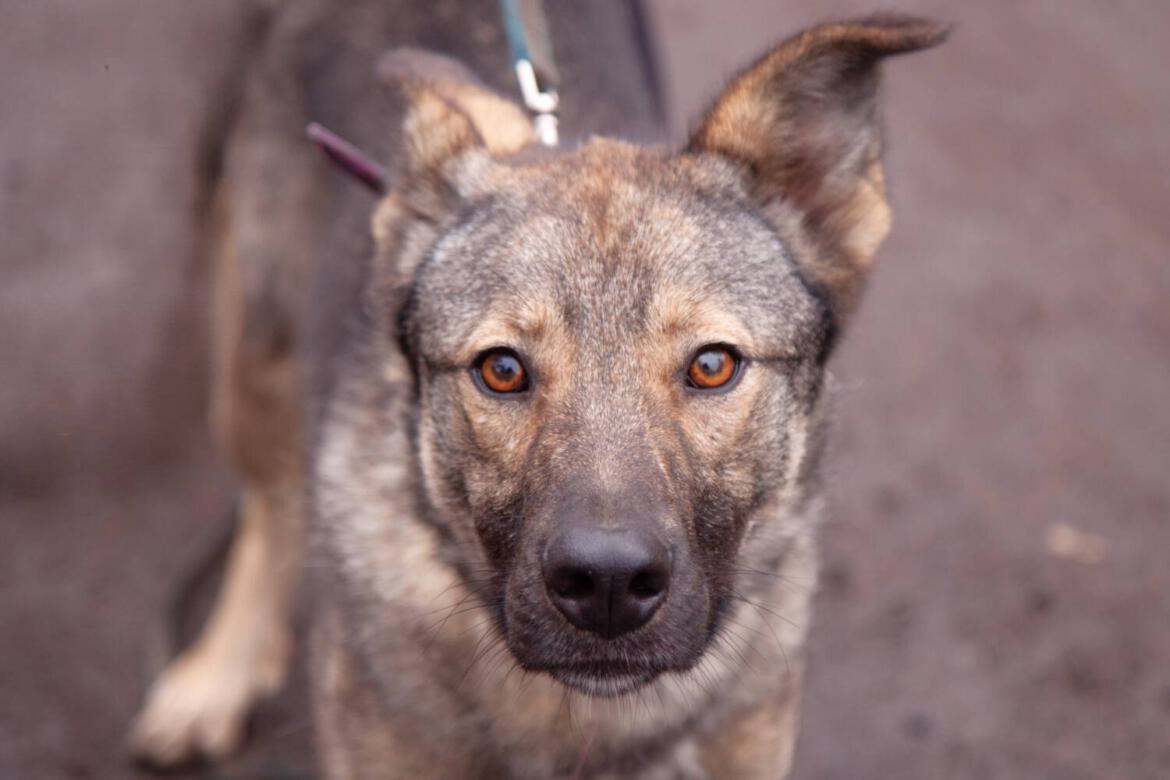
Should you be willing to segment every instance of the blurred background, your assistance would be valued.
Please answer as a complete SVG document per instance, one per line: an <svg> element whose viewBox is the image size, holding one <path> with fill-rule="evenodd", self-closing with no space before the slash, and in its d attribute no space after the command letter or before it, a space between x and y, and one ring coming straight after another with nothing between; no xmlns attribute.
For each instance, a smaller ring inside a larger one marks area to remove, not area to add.
<svg viewBox="0 0 1170 780"><path fill-rule="evenodd" d="M829 482L832 519L823 533L824 569L810 642L807 696L795 775L799 780L861 778L1017 778L1153 780L1170 776L1170 70L1170 5L1158 2L904 0L898 7L958 23L954 37L940 49L886 67L887 167L896 221L863 307L834 361L838 410ZM119 745L146 683L144 640L175 574L218 530L234 491L206 431L208 269L201 250L199 177L210 106L238 63L229 55L247 33L249 11L231 0L84 3L0 0L0 705L0 776L15 778L133 778ZM645 0L674 141L734 70L803 24L876 10L856 0ZM308 721L296 686L263 709L233 777L293 776L310 762Z"/></svg>

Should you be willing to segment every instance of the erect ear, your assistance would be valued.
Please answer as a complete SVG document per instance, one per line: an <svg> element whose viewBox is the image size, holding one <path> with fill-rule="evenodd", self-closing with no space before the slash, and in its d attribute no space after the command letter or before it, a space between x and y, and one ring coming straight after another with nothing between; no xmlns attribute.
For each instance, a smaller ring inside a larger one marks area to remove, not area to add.
<svg viewBox="0 0 1170 780"><path fill-rule="evenodd" d="M402 88L408 103L402 131L406 166L404 186L411 196L410 200L425 216L437 216L450 196L457 194L457 162L470 151L481 150L489 156L515 153L535 140L531 123L522 108L488 89L462 64L444 56L419 50L404 48L390 51L379 61L378 72L383 81Z"/></svg>
<svg viewBox="0 0 1170 780"><path fill-rule="evenodd" d="M836 321L842 321L854 306L872 257L889 230L890 220L880 159L881 141L877 110L878 66L883 57L922 49L942 42L947 29L931 21L901 16L877 16L856 21L819 25L790 38L737 76L720 96L690 141L688 151L717 153L743 166L752 194L775 221L800 221L801 240L809 242L799 261L808 280L826 293Z"/></svg>
<svg viewBox="0 0 1170 780"><path fill-rule="evenodd" d="M490 169L490 156L511 154L536 141L530 120L519 106L487 89L465 66L447 57L418 50L395 49L383 56L378 65L378 76L388 85L399 88L407 104L401 133L403 150L401 170L396 171L393 185L372 215L371 226L376 245L375 266L379 282L370 294L397 301L435 238L443 220L457 209L462 199L475 190Z"/></svg>

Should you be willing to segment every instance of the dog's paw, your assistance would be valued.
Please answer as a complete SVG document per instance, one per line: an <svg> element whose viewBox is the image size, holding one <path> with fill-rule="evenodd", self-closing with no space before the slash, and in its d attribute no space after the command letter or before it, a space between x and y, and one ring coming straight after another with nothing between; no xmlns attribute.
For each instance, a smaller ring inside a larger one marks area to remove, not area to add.
<svg viewBox="0 0 1170 780"><path fill-rule="evenodd" d="M287 653L284 648L273 648L271 652L239 655L196 646L171 663L149 689L144 706L131 725L128 741L131 753L139 761L158 767L170 767L198 758L217 760L225 757L237 749L242 739L249 712L257 700L278 690L284 679Z"/></svg>

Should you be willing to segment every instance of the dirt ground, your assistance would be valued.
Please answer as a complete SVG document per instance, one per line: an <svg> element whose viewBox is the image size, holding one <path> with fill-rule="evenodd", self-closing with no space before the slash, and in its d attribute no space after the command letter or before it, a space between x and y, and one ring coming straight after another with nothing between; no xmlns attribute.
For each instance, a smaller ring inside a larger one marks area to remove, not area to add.
<svg viewBox="0 0 1170 780"><path fill-rule="evenodd" d="M892 63L887 72L888 161L896 225L865 303L836 359L838 410L830 483L833 519L823 533L825 568L811 640L806 705L795 776L798 780L1040 778L1047 780L1153 780L1170 777L1170 158L1170 4L1136 0L1119 3L907 0L901 6L959 23L944 49ZM209 103L233 74L227 52L244 28L241 6L228 0L77 3L42 0L0 4L0 569L0 778L135 778L119 747L146 680L145 638L175 572L214 535L233 488L204 431L206 273L192 220L202 203L197 174ZM871 9L853 0L650 1L677 139L723 77L799 24ZM307 714L296 686L262 713L246 756L226 770L201 769L199 777L304 777L310 754Z"/></svg>

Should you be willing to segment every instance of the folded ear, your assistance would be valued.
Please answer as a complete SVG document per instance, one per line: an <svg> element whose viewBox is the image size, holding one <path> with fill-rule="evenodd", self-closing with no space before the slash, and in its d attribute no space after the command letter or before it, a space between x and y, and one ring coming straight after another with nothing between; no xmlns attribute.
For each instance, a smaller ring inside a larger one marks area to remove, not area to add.
<svg viewBox="0 0 1170 780"><path fill-rule="evenodd" d="M902 16L876 16L856 21L821 25L794 36L753 64L730 83L692 137L687 151L720 154L742 166L754 197L774 214L795 212L810 250L800 259L808 280L825 291L836 320L843 320L854 305L875 251L889 231L890 219L880 159L881 142L877 108L878 65L884 57L934 46L946 38L946 28L932 21Z"/></svg>
<svg viewBox="0 0 1170 780"><path fill-rule="evenodd" d="M408 103L403 128L406 166L404 186L413 194L421 211L429 216L459 189L457 163L468 151L481 150L488 155L512 154L535 141L531 121L520 107L487 88L462 64L447 57L419 50L404 48L390 51L379 61L378 74L384 82L401 88Z"/></svg>

